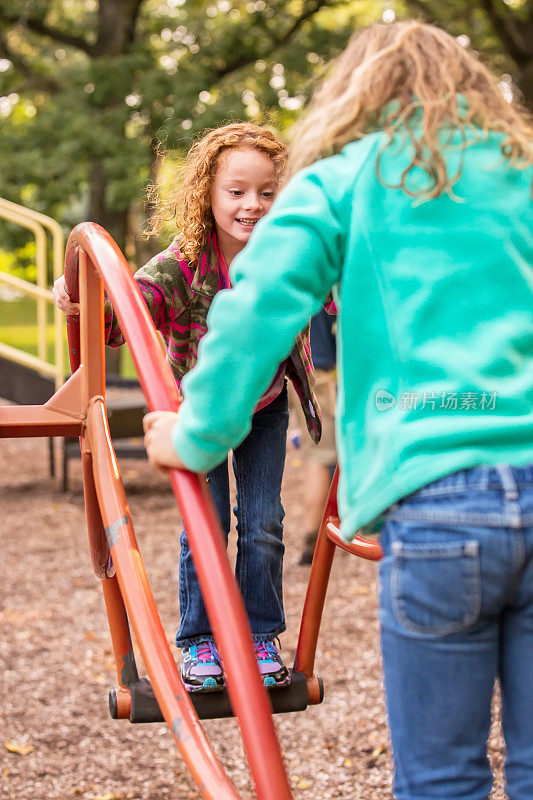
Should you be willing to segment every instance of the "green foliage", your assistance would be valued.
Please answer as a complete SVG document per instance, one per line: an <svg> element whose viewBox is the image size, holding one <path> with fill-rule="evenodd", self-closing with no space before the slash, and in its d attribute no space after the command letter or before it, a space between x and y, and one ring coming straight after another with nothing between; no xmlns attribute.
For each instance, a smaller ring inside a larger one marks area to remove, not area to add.
<svg viewBox="0 0 533 800"><path fill-rule="evenodd" d="M532 64L531 48L531 0L373 0L139 0L3 0L0 6L0 161L0 195L60 218L67 227L88 216L108 228L124 247L127 221L155 172L157 143L182 153L202 130L232 120L267 121L286 132L303 107L322 64L342 49L353 30L393 12L399 17L414 15L439 23L457 35L463 34L498 67L512 74L525 92L527 67ZM513 45L513 35L523 32L522 43ZM19 242L0 238L0 245Z"/></svg>
<svg viewBox="0 0 533 800"><path fill-rule="evenodd" d="M533 0L448 0L444 2L437 0L403 0L402 4L396 4L399 13L420 18L443 27L453 35L466 37L471 46L479 52L481 58L490 64L499 74L506 74L523 103L533 111Z"/></svg>
<svg viewBox="0 0 533 800"><path fill-rule="evenodd" d="M12 275L32 282L36 282L37 274L35 259L35 242L30 242L16 249L8 251L0 250L0 272L4 272Z"/></svg>
<svg viewBox="0 0 533 800"><path fill-rule="evenodd" d="M0 113L4 116L0 132L0 196L19 202L25 194L25 202L70 224L74 213L85 206L88 214L104 225L111 214L124 216L140 197L153 169L156 143L162 141L166 147L183 151L200 131L230 120L267 120L286 129L304 104L316 66L340 50L359 19L380 13L380 5L367 0L356 3L339 0L281 0L247 2L243 0L141 0L140 4L109 0L52 0L5 0L0 9Z"/></svg>

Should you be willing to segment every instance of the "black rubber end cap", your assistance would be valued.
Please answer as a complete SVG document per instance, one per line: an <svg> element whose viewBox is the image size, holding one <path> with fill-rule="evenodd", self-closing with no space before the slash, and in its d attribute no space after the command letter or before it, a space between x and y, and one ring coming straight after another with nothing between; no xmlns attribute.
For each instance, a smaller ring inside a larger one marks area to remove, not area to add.
<svg viewBox="0 0 533 800"><path fill-rule="evenodd" d="M109 692L109 709L111 718L118 719L118 706L116 692L114 689Z"/></svg>

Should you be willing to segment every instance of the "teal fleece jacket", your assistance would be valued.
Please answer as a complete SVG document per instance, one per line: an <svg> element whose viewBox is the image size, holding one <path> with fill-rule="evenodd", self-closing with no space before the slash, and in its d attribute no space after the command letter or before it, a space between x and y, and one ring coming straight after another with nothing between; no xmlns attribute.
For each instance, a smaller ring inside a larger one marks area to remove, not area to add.
<svg viewBox="0 0 533 800"><path fill-rule="evenodd" d="M386 138L379 131L345 147L341 154L320 161L297 174L277 198L270 213L257 226L246 249L234 260L231 270L234 289L218 293L208 316L209 331L200 344L198 364L183 381L184 402L171 437L177 453L191 471L208 471L248 434L254 407L281 360L287 356L297 334L320 307L332 287L338 309L338 370L337 437L340 467L339 504L344 539L350 540L358 529L375 521L394 501L451 472L481 464L533 462L533 209L531 194L532 168L514 170L501 156L502 135L493 132L468 147L455 192L421 203L393 185L410 161L409 145L399 141L383 154L379 181L375 165ZM460 149L445 150L451 174L460 166ZM424 174L414 169L410 174L410 186L423 186Z"/></svg>

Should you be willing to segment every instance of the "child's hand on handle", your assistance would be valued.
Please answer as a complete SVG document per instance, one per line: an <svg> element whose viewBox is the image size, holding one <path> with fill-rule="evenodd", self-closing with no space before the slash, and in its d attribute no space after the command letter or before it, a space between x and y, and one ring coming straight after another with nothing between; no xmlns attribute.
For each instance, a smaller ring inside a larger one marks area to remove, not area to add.
<svg viewBox="0 0 533 800"><path fill-rule="evenodd" d="M52 291L53 300L57 307L67 315L78 315L80 312L80 307L79 303L72 303L66 289L66 285L65 276L63 275L55 280Z"/></svg>
<svg viewBox="0 0 533 800"><path fill-rule="evenodd" d="M174 468L187 469L173 448L171 437L171 432L177 418L177 413L169 411L155 411L143 416L143 426L145 434L144 440L147 453L150 463L159 468Z"/></svg>

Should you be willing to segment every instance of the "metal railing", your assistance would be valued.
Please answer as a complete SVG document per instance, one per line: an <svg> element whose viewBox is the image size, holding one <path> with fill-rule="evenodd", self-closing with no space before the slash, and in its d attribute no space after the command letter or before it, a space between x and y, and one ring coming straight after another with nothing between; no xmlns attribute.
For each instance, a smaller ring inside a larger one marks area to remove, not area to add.
<svg viewBox="0 0 533 800"><path fill-rule="evenodd" d="M54 378L56 389L64 382L64 341L65 319L61 311L54 306L54 337L53 362L48 361L46 344L47 312L47 303L52 302L52 293L48 286L47 273L47 232L51 235L52 247L53 277L57 278L63 273L64 239L62 229L55 220L45 215L4 199L0 197L0 217L27 229L32 232L35 238L36 283L16 277L4 271L0 271L0 281L27 295L35 298L37 305L37 356L0 341L0 356L33 369Z"/></svg>

